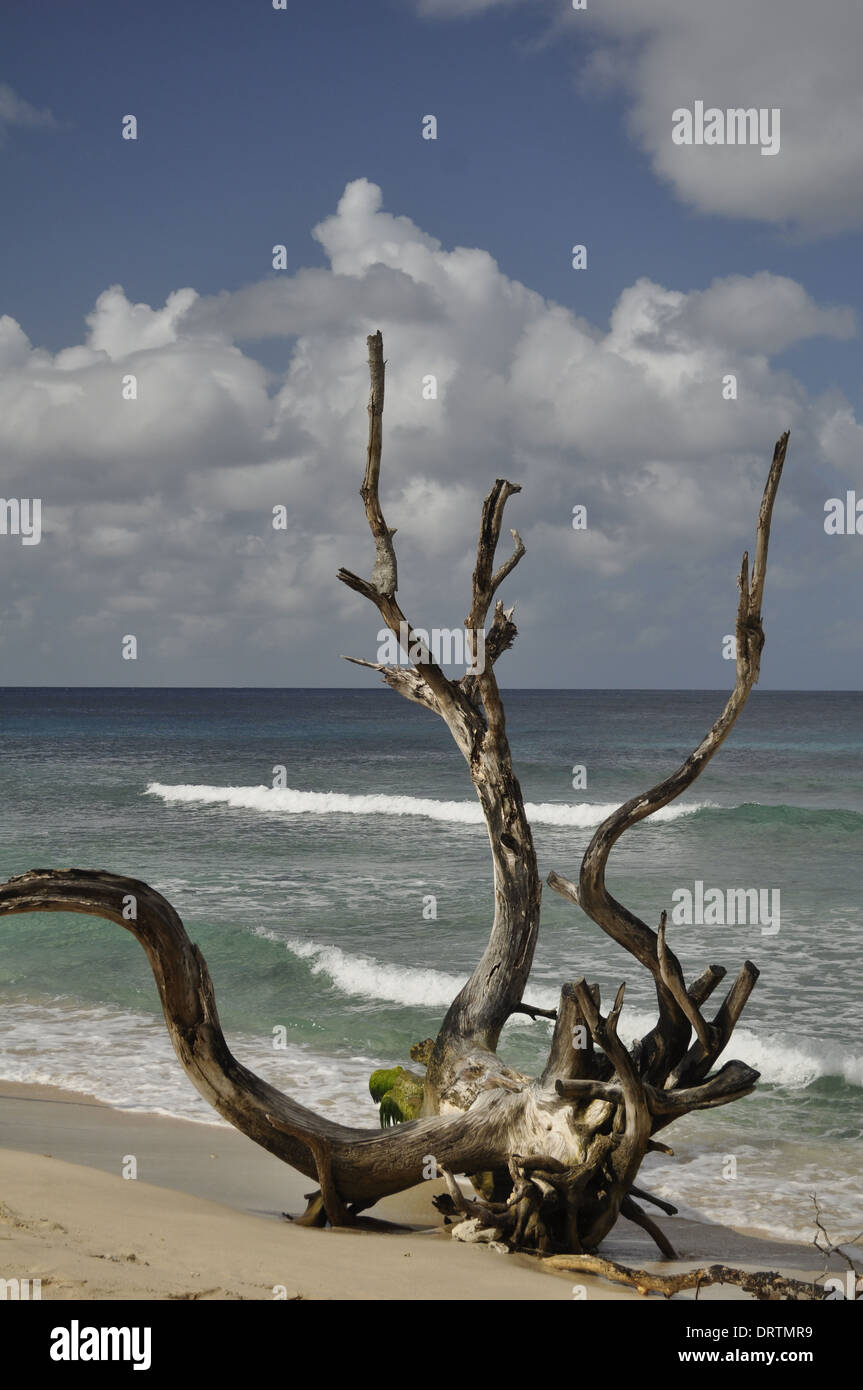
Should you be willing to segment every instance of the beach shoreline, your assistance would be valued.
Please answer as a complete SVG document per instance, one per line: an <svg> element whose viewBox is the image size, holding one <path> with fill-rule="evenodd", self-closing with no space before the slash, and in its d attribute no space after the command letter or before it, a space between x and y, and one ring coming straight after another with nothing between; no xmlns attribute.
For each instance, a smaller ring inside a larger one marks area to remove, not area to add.
<svg viewBox="0 0 863 1390"><path fill-rule="evenodd" d="M299 1216L313 1183L232 1129L146 1113L117 1110L97 1100L53 1087L0 1082L0 1279L40 1279L42 1299L414 1299L572 1299L576 1281L590 1300L639 1300L636 1291L585 1276L552 1272L531 1256L499 1254L452 1240L431 1200L443 1183L429 1182L378 1203L358 1230L321 1231L294 1226L284 1215ZM603 1246L602 1255L623 1263L669 1272L694 1264L727 1263L750 1269L778 1269L797 1278L812 1279L824 1266L815 1249L711 1223L671 1217L659 1220L681 1256L681 1264L656 1261L656 1249L642 1231L622 1220ZM716 1286L702 1291L701 1299L745 1298L737 1289Z"/></svg>

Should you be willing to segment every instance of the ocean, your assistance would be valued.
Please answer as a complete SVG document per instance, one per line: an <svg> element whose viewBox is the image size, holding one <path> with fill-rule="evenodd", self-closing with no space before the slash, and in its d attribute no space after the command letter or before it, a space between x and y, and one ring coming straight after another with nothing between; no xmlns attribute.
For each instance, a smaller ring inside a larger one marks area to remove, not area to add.
<svg viewBox="0 0 863 1390"><path fill-rule="evenodd" d="M100 868L146 880L169 898L209 962L225 1034L239 1059L309 1106L349 1123L378 1124L367 1082L372 1069L409 1062L410 1043L432 1036L485 946L491 916L491 867L486 834L463 761L439 720L375 684L369 690L241 689L3 689L0 694L3 733L0 878L42 867ZM689 1214L809 1241L814 1234L814 1193L835 1240L863 1231L859 1144L863 1127L863 930L860 905L863 832L863 693L755 692L722 751L684 797L625 836L611 856L608 880L613 893L651 925L688 890L768 889L782 909L774 922L670 925L669 938L690 979L712 961L728 968L727 986L746 957L763 972L727 1052L760 1069L756 1093L733 1105L688 1116L662 1133L676 1157L650 1156L639 1181ZM100 919L47 913L3 919L0 955L0 1079L58 1085L127 1108L222 1124L189 1082L171 1050L144 952L127 932ZM724 692L520 691L506 693L510 742L534 829L542 878L553 869L573 879L593 830L612 807L660 780L692 749L723 707ZM628 982L620 1035L631 1041L656 1021L649 977L583 915L545 888L541 933L526 1002L554 1008L564 980L598 980L607 1007L620 981ZM543 1066L551 1025L518 1016L503 1031L503 1058L533 1074Z"/></svg>

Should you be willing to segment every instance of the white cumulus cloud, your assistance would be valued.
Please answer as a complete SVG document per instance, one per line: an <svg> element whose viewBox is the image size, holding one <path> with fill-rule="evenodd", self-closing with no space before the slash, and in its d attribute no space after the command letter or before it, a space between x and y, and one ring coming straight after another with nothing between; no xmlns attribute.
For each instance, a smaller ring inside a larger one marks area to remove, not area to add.
<svg viewBox="0 0 863 1390"><path fill-rule="evenodd" d="M82 339L54 355L33 346L13 318L0 318L0 440L6 496L42 497L44 536L40 546L0 545L0 581L11 602L0 636L18 680L122 680L119 637L131 629L139 638L138 681L337 683L339 650L373 659L378 616L334 578L340 565L368 574L373 552L359 499L367 426L366 334L382 329L388 358L382 496L389 523L398 527L400 599L414 623L457 626L464 619L481 500L497 476L523 484L507 511L528 547L503 596L519 602L523 631L507 670L528 679L552 644L565 665L543 678L592 684L559 632L571 630L577 609L582 643L598 656L601 683L633 682L627 652L658 662L668 684L726 680L718 645L734 610L734 574L754 521L773 441L786 426L794 431L792 455L777 514L778 574L784 545L789 575L806 563L816 585L836 577L818 511L838 479L859 478L861 425L841 391L812 396L776 355L816 335L844 341L857 332L853 313L843 305L819 305L796 281L766 273L728 277L688 292L643 278L622 290L607 324L595 324L505 275L486 249L446 247L407 217L388 212L378 186L358 178L315 230L330 267L275 276L235 292L199 296L191 287L173 291L162 306L133 304L116 285L99 296ZM291 345L287 369L276 374L256 359L249 345L276 334ZM571 528L573 506L587 506L588 531ZM273 507L286 507L287 529L273 529ZM738 399L723 399L723 380L736 376ZM123 382L133 375L138 399L123 399ZM423 396L432 376L437 399ZM22 646L25 630L41 639Z"/></svg>
<svg viewBox="0 0 863 1390"><path fill-rule="evenodd" d="M716 5L694 4L691 0L602 0L576 12L559 0L520 0L554 42L571 40L580 82L594 94L621 101L627 129L649 157L655 171L683 201L702 212L758 220L813 237L863 226L863 85L860 81L860 54L863 49L863 8L857 0L728 0ZM764 158L757 147L675 145L671 138L673 110L691 107L699 99L708 107L780 110L780 150L774 157ZM509 8L509 0L407 0L418 14L430 18L485 16L482 22L494 23L492 11Z"/></svg>

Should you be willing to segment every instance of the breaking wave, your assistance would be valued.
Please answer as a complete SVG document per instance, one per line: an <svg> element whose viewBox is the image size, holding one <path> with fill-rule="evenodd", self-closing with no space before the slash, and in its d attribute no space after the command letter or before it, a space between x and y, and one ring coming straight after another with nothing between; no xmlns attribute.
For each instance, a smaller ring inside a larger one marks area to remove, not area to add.
<svg viewBox="0 0 863 1390"><path fill-rule="evenodd" d="M348 814L361 816L376 815L420 817L443 822L483 825L483 816L479 804L471 801L446 801L398 795L315 792L286 788L213 786L189 784L170 785L154 782L146 786L146 794L160 798L167 804L223 805L233 809L251 810L267 814L312 815ZM617 808L617 803L578 803L573 805L546 802L526 804L526 812L532 824L586 829L596 827ZM649 821L673 821L711 807L714 803L693 802L667 807L655 813Z"/></svg>

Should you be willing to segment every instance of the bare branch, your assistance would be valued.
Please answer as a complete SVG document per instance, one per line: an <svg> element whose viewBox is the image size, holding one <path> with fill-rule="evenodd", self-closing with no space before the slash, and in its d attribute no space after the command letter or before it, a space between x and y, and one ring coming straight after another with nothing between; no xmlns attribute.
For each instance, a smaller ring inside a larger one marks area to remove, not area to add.
<svg viewBox="0 0 863 1390"><path fill-rule="evenodd" d="M669 1088L678 1087L701 1080L728 1044L738 1020L759 977L759 971L751 961L746 961L709 1027L709 1040L706 1045L701 1038L695 1042L678 1065L669 1075L666 1083Z"/></svg>
<svg viewBox="0 0 863 1390"><path fill-rule="evenodd" d="M367 338L370 377L369 418L369 437L364 481L360 491L375 546L376 558L371 580L366 580L343 568L338 571L339 580L374 604L397 641L407 631L410 648L423 648L423 657L412 663L437 700L440 714L444 717L463 753L468 757L472 739L468 731L477 716L464 692L448 679L419 640L394 597L397 586L397 569L395 552L392 540L395 530L387 525L379 499L385 371L382 336L380 331Z"/></svg>
<svg viewBox="0 0 863 1390"><path fill-rule="evenodd" d="M680 965L676 958L666 947L667 913L662 911L657 936L657 952L662 980L685 1016L694 1029L705 1050L709 1049L711 1041L708 1025L688 994Z"/></svg>
<svg viewBox="0 0 863 1390"><path fill-rule="evenodd" d="M362 659L345 656L341 659L381 672L384 682L405 698L421 705L442 717L442 713L439 702L426 681L414 667L403 667L371 662Z"/></svg>
<svg viewBox="0 0 863 1390"><path fill-rule="evenodd" d="M518 1013L527 1015L534 1021L538 1018L544 1018L553 1020L557 1018L557 1011L545 1009L523 1003L520 1003L513 1006L511 1013L516 1014Z"/></svg>
<svg viewBox="0 0 863 1390"><path fill-rule="evenodd" d="M471 611L465 623L469 628L478 629L484 626L490 603L498 587L517 564L525 552L523 543L515 530L511 532L514 542L514 553L495 573L493 567L502 524L504 508L509 497L521 491L521 486L502 479L497 479L483 506L478 542L476 563L473 578L473 597Z"/></svg>
<svg viewBox="0 0 863 1390"><path fill-rule="evenodd" d="M857 1278L858 1268L854 1260L843 1247L847 1245L854 1245L863 1240L863 1232L849 1239L837 1243L833 1241L824 1224L822 1212L817 1194L809 1193L815 1207L815 1218L816 1232L812 1243L824 1260L824 1268L818 1279L823 1279L828 1275L830 1257L838 1255L855 1275L855 1302L857 1285L863 1281ZM822 1246L820 1239L822 1235L825 1242Z"/></svg>
<svg viewBox="0 0 863 1390"><path fill-rule="evenodd" d="M493 668L500 655L511 648L517 635L517 629L512 617L514 609L504 610L502 603L499 599L495 605L493 622L485 637L484 664L486 669ZM477 674L466 674L459 683L466 696L475 707L479 708L480 694L479 678Z"/></svg>
<svg viewBox="0 0 863 1390"><path fill-rule="evenodd" d="M369 437L366 468L361 494L375 545L376 557L371 584L379 595L392 598L397 588L397 565L392 539L396 529L387 527L379 499L379 482L382 446L382 425L385 385L385 369L382 335L379 331L368 337L370 379L369 418Z"/></svg>
<svg viewBox="0 0 863 1390"><path fill-rule="evenodd" d="M509 559L500 566L493 578L491 585L491 594L493 595L503 581L516 566L525 553L525 547L518 532L514 529L510 529L514 544L514 550ZM520 490L520 487L513 487L514 491Z"/></svg>
<svg viewBox="0 0 863 1390"><path fill-rule="evenodd" d="M407 632L415 678L402 676L400 668L375 666L394 690L442 715L466 760L487 826L494 864L495 917L488 945L473 974L448 1011L425 1081L438 1099L449 1089L466 1099L464 1055L476 1045L493 1051L502 1027L520 1001L530 971L539 923L540 885L533 842L505 734L504 712L494 673L494 660L512 644L516 631L511 612L496 604L484 669L474 650L477 673L451 682L426 650L416 660L416 635L394 597L394 586L380 581L381 568L386 569L393 542L379 500L384 384L383 344L380 333L368 337L370 377L369 442L362 495L378 558L371 582L342 569L338 574L342 582L374 603L387 626L402 646ZM496 588L516 564L524 548L516 534L514 555L495 571L494 560L506 499L521 488L504 480L497 480L483 505L468 636L484 631L484 622ZM460 1055L444 1060L458 1039Z"/></svg>
<svg viewBox="0 0 863 1390"><path fill-rule="evenodd" d="M736 1286L754 1295L757 1300L793 1299L803 1301L817 1301L825 1297L824 1291L817 1286L773 1272L750 1272L719 1264L670 1275L663 1275L641 1269L630 1269L615 1262L591 1255L556 1255L545 1258L544 1263L553 1269L600 1276L614 1282L633 1286L642 1294L657 1292L668 1298L679 1292L719 1284Z"/></svg>
<svg viewBox="0 0 863 1390"><path fill-rule="evenodd" d="M686 991L679 962L661 938L609 893L604 880L608 858L615 843L628 829L673 801L697 778L729 734L759 674L763 635L761 611L772 510L787 450L788 431L777 440L759 512L756 543L756 558L751 584L748 575L748 557L744 556L739 578L740 596L737 619L736 685L721 715L695 750L674 773L642 795L630 799L603 822L593 836L583 858L577 887L555 872L548 876L548 884L577 906L654 975L660 1010L659 1025L642 1045L652 1077L656 1080L657 1061L667 1074L681 1061L689 1040L688 1025L695 1027L701 1052L693 1057L693 1066L704 1060L708 1071L717 1037L701 1017L692 994ZM734 998L739 1014L749 992L741 986ZM719 1023L724 1028L729 1016L727 1009Z"/></svg>
<svg viewBox="0 0 863 1390"><path fill-rule="evenodd" d="M737 626L737 678L735 688L722 713L703 740L677 771L642 795L632 798L607 818L596 831L583 858L576 901L583 911L660 979L656 934L608 894L604 881L605 867L611 849L625 831L674 800L697 778L725 740L758 677L760 652L763 641L760 607L762 597L773 503L781 476L789 435L787 431L777 442L759 514L756 549L758 577L751 589L747 587L745 558L740 582L741 594ZM555 875L548 880L559 892L566 881Z"/></svg>
<svg viewBox="0 0 863 1390"><path fill-rule="evenodd" d="M558 1095L570 1099L587 1101L595 1099L600 1099L619 1103L623 1101L623 1092L621 1087L615 1083L591 1078L556 1079L555 1088Z"/></svg>
<svg viewBox="0 0 863 1390"><path fill-rule="evenodd" d="M513 529L514 553L495 572L494 563L506 501L521 490L520 485L498 478L484 502L478 540L476 564L474 568L472 606L465 623L470 640L475 642L477 633L483 630L491 601L497 589L523 556L525 548L517 532ZM485 660L484 669L474 678L484 707L491 743L500 746L505 738L505 717L494 671L494 658ZM506 645L510 646L516 630L498 604L493 627L500 626L507 638Z"/></svg>
<svg viewBox="0 0 863 1390"><path fill-rule="evenodd" d="M694 1109L712 1108L740 1098L753 1090L760 1076L759 1072L736 1059L727 1063L714 1075L698 1086L675 1090L660 1090L647 1084L644 1088L651 1114L662 1119L664 1124Z"/></svg>

